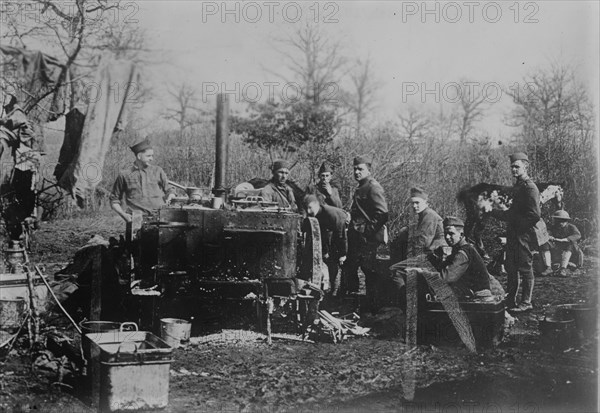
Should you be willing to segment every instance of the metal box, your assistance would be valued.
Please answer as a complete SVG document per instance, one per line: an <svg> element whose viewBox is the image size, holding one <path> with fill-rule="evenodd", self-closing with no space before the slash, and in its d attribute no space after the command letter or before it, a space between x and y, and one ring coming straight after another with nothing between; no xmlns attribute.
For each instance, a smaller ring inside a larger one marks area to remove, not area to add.
<svg viewBox="0 0 600 413"><path fill-rule="evenodd" d="M99 405L101 411L113 412L118 411L132 411L164 408L168 405L169 374L172 352L172 348L160 338L148 332L140 331L111 332L86 334L86 338L90 340L95 351L99 355L97 360L91 362L100 368Z"/></svg>
<svg viewBox="0 0 600 413"><path fill-rule="evenodd" d="M492 348L497 346L502 339L504 331L505 307L503 302L482 303L481 302L464 302L458 303L470 322L477 348ZM461 340L447 313L443 308L441 302L427 302L423 309L419 309L418 320L417 341L421 344L450 345L463 345Z"/></svg>

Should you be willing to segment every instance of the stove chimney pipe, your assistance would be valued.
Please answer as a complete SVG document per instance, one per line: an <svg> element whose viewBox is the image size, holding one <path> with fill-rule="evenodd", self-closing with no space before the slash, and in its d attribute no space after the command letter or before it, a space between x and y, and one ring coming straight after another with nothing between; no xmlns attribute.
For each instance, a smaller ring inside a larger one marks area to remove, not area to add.
<svg viewBox="0 0 600 413"><path fill-rule="evenodd" d="M226 179L228 160L229 138L229 126L228 122L229 108L229 98L227 94L219 93L217 97L216 130L215 172L213 193L215 197L225 198L226 188Z"/></svg>

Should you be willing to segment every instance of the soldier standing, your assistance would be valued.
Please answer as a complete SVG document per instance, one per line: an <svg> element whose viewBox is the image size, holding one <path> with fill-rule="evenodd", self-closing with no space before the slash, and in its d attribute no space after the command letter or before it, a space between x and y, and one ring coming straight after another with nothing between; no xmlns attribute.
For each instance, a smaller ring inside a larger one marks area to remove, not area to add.
<svg viewBox="0 0 600 413"><path fill-rule="evenodd" d="M492 211L492 216L507 221L507 248L505 264L508 276L506 304L508 310L514 312L521 312L528 311L533 308L531 303L534 284L533 261L532 249L536 247L537 240L534 228L541 216L539 197L539 190L533 181L528 175L529 159L525 153L520 152L510 155L511 169L512 174L516 181L514 185L514 195L512 205L505 211ZM517 306L517 296L521 280L523 285L521 303Z"/></svg>

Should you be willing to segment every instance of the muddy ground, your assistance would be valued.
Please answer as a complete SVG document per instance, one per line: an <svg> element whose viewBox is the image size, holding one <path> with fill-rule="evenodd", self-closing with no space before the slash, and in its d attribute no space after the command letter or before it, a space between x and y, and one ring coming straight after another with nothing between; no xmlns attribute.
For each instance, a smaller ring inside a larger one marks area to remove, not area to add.
<svg viewBox="0 0 600 413"><path fill-rule="evenodd" d="M187 347L174 350L171 368L168 412L301 411L377 412L394 411L423 412L597 412L597 335L581 344L555 353L541 348L538 318L550 311L553 305L596 299L598 268L598 252L588 246L585 267L571 273L569 278L537 278L534 292L534 311L518 318L497 349L471 354L463 347L437 347L423 344L408 352L400 337L387 335L350 339L342 344L312 343L278 340L270 346L265 343L264 335L249 328L225 330L196 339ZM72 390L81 379L64 378L67 385L56 384L55 372L39 368L32 369L24 336L9 355L0 352L0 411L80 412L91 411ZM45 264L49 274L64 266L92 235L99 234L106 238L122 233L123 226L119 219L108 215L99 217L84 217L44 224L36 233L33 260ZM61 317L49 317L48 324L67 326L67 322ZM383 331L380 321L375 332Z"/></svg>

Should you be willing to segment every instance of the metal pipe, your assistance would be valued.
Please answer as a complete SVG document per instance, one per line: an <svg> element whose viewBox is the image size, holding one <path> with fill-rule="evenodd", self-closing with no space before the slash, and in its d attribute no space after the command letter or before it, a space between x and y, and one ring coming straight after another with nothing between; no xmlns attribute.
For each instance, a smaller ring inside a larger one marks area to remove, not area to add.
<svg viewBox="0 0 600 413"><path fill-rule="evenodd" d="M228 161L229 137L229 126L228 122L229 106L229 98L227 94L221 93L217 95L216 132L215 174L215 178L213 192L214 196L224 198L226 190L226 177Z"/></svg>

